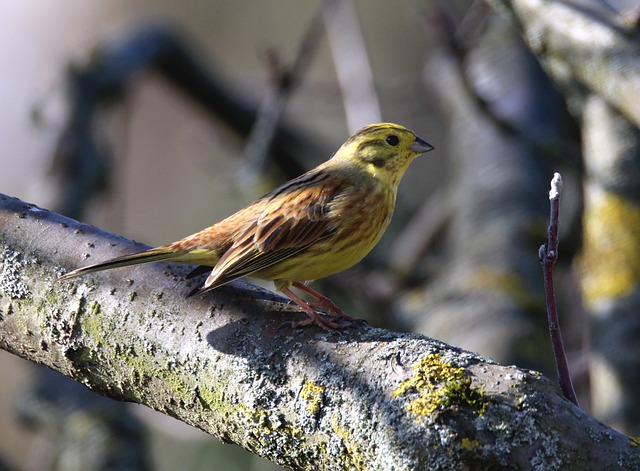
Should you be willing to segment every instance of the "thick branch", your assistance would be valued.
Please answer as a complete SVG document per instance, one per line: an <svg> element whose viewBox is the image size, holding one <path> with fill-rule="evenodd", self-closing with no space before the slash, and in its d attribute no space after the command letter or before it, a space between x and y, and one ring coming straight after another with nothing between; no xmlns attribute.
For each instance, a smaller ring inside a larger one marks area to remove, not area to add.
<svg viewBox="0 0 640 471"><path fill-rule="evenodd" d="M640 449L624 436L608 428L562 398L556 386L538 374L496 364L422 336L365 328L330 334L315 328L292 330L278 326L300 314L280 298L245 283L234 283L203 298L184 298L191 286L182 279L187 270L159 264L120 269L65 283L53 282L63 271L87 263L86 259L99 260L142 248L128 241L0 194L0 347L66 374L99 393L115 399L142 403L293 469L560 469L637 469L640 464Z"/></svg>

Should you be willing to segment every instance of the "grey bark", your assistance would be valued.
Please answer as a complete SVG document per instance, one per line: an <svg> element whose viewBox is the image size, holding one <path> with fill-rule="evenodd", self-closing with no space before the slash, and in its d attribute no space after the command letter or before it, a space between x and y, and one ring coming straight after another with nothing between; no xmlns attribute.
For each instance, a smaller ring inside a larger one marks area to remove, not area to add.
<svg viewBox="0 0 640 471"><path fill-rule="evenodd" d="M275 295L239 281L201 298L184 298L191 285L182 279L188 270L160 264L126 268L85 277L69 283L54 282L66 269L140 249L140 245L0 194L0 347L71 377L100 394L116 399L144 404L292 469L334 470L353 469L639 469L640 449L627 437L607 427L563 399L556 385L536 372L500 365L420 335L395 333L367 326L331 334L315 328L293 330L280 324L300 317L297 309Z"/></svg>

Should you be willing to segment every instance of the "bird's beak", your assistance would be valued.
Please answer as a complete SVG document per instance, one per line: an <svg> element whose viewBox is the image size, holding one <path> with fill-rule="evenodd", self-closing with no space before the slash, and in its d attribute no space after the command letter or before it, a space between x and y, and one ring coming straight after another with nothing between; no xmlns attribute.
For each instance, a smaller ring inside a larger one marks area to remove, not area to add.
<svg viewBox="0 0 640 471"><path fill-rule="evenodd" d="M422 139L416 136L416 138L414 142L413 143L409 145L409 149L415 152L420 153L425 153L430 151L434 149L434 146L431 145Z"/></svg>

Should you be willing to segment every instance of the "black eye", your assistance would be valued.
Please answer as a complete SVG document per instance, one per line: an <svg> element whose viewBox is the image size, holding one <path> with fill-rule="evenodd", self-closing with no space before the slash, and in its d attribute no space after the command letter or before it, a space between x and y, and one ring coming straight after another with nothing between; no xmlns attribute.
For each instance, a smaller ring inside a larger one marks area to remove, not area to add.
<svg viewBox="0 0 640 471"><path fill-rule="evenodd" d="M388 135L385 140L389 145L394 146L398 145L399 141L399 138L395 135Z"/></svg>

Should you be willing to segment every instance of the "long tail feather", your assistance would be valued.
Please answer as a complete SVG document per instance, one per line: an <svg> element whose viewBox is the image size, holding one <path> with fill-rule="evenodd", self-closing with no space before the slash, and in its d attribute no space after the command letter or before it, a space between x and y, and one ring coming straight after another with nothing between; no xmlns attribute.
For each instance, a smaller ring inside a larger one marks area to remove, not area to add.
<svg viewBox="0 0 640 471"><path fill-rule="evenodd" d="M200 265L194 269L189 273L186 275L186 279L191 279L206 273L211 272L212 268L213 267L209 266Z"/></svg>
<svg viewBox="0 0 640 471"><path fill-rule="evenodd" d="M167 248L159 247L142 252L119 257L100 263L80 268L72 271L58 278L58 281L62 281L86 274L109 269L145 263L168 260L181 261L175 259L184 258L186 254L173 251Z"/></svg>

